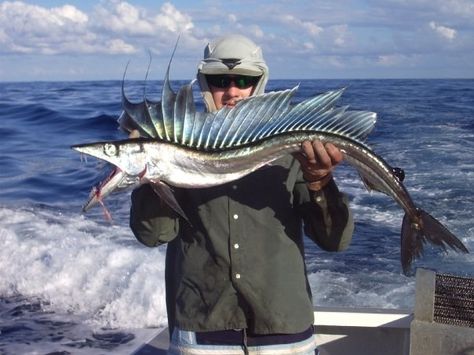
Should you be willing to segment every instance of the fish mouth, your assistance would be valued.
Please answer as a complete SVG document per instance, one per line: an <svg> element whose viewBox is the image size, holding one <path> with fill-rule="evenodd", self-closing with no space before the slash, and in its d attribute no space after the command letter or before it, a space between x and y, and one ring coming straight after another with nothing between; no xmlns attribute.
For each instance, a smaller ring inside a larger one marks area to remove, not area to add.
<svg viewBox="0 0 474 355"><path fill-rule="evenodd" d="M90 193L89 198L82 208L82 212L86 212L97 203L101 203L100 202L104 196L102 193L105 188L110 184L118 186L124 177L120 180L114 181L114 178L123 173L123 172L119 167L115 166L111 173L102 181L97 185L92 188ZM112 187L111 190L112 190L116 187Z"/></svg>

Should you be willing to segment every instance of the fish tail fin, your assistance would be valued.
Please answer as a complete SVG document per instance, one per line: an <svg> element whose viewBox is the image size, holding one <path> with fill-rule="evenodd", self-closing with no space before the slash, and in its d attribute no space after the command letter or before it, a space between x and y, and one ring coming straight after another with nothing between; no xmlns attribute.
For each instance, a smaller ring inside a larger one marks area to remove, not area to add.
<svg viewBox="0 0 474 355"><path fill-rule="evenodd" d="M411 219L409 215L405 214L403 221L401 234L401 260L403 271L406 275L409 272L411 263L414 259L419 257L423 254L424 244L428 242L445 250L448 247L456 251L465 253L469 252L462 242L443 225L433 217L423 210L419 209L415 220Z"/></svg>

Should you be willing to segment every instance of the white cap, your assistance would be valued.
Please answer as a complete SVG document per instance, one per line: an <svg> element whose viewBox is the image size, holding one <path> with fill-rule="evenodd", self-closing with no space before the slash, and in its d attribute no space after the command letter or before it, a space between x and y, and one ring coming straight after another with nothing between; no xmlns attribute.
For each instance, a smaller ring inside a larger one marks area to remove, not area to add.
<svg viewBox="0 0 474 355"><path fill-rule="evenodd" d="M252 95L256 95L264 93L265 87L268 80L268 68L263 58L261 48L249 39L241 35L228 35L219 38L215 41L207 45L204 51L204 57L198 65L198 70L197 77L203 96L205 102L209 111L214 111L216 108L206 80L205 75L232 74L237 75L260 76L260 79L253 91Z"/></svg>

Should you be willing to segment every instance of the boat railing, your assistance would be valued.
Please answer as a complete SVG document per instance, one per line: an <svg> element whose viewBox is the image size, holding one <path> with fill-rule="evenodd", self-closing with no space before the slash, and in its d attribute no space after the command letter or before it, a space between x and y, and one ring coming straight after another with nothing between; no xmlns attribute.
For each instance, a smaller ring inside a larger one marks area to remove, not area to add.
<svg viewBox="0 0 474 355"><path fill-rule="evenodd" d="M438 274L432 271L418 268L416 277L415 316L411 326L410 355L444 355L448 354L457 355L474 355L474 279L466 277L444 274Z"/></svg>

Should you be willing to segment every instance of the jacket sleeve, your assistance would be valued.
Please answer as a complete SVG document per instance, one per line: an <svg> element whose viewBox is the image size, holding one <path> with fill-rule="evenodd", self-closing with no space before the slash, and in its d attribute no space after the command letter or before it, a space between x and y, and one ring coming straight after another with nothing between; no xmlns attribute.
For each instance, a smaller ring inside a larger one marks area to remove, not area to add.
<svg viewBox="0 0 474 355"><path fill-rule="evenodd" d="M149 247L157 246L171 241L178 235L179 219L176 214L171 208L164 204L153 190L150 185L144 184L133 191L131 196L130 227L138 241Z"/></svg>
<svg viewBox="0 0 474 355"><path fill-rule="evenodd" d="M354 223L351 211L349 207L347 197L339 191L338 187L333 179L321 190L316 192L308 189L300 173L294 189L294 196L303 219L305 234L323 249L327 251L341 251L347 249L351 241L354 228Z"/></svg>

